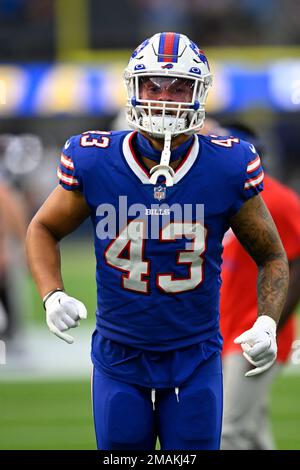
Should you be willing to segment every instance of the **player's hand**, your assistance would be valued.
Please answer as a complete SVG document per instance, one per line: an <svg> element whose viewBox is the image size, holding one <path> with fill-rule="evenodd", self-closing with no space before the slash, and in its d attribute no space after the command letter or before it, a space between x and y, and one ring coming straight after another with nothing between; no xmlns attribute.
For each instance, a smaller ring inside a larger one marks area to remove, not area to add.
<svg viewBox="0 0 300 470"><path fill-rule="evenodd" d="M69 296L65 292L59 291L52 294L44 303L46 311L46 321L50 331L63 340L70 344L74 342L74 338L64 332L71 328L76 328L79 324L79 319L87 319L87 312L86 308L82 302L74 298Z"/></svg>
<svg viewBox="0 0 300 470"><path fill-rule="evenodd" d="M265 371L271 367L275 361L277 356L276 329L276 322L270 317L266 315L260 315L251 329L247 330L238 337L234 339L234 344L240 344L243 351L244 356L255 368L249 371L245 375L246 377L257 375Z"/></svg>

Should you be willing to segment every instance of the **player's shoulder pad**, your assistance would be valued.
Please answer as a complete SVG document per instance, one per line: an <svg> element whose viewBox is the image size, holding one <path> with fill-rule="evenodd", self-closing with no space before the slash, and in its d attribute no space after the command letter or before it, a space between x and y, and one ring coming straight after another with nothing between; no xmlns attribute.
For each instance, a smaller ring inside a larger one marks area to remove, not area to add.
<svg viewBox="0 0 300 470"><path fill-rule="evenodd" d="M69 153L87 151L93 149L93 150L106 149L113 145L118 144L120 140L131 131L112 131L90 130L77 135L72 136L68 138L63 147L62 151L67 154Z"/></svg>
<svg viewBox="0 0 300 470"><path fill-rule="evenodd" d="M254 146L250 143L232 135L228 136L206 135L208 136L201 136L201 140L213 150L218 153L219 158L223 156L227 164L235 162L238 166L243 167L248 166L248 164L256 160L256 165L258 161L256 157L259 157L257 152Z"/></svg>
<svg viewBox="0 0 300 470"><path fill-rule="evenodd" d="M84 164L85 161L89 161L89 165L92 160L98 157L101 152L109 153L119 146L120 142L130 131L112 131L90 130L77 135L71 136L65 143L62 149L62 153L68 158L72 159L73 163L79 165Z"/></svg>

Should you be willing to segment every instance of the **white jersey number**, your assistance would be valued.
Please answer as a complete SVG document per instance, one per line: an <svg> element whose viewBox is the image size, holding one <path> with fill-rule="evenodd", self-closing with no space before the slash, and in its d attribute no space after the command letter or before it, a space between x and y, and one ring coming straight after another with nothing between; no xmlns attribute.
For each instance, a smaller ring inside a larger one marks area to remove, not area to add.
<svg viewBox="0 0 300 470"><path fill-rule="evenodd" d="M192 290L199 286L203 279L203 260L202 256L205 250L205 241L207 232L201 223L197 222L171 222L162 229L160 238L161 242L172 242L178 238L184 237L190 239L190 245L187 249L178 251L176 263L180 265L184 264L188 266L188 277L176 278L174 273L162 273L156 275L157 287L166 293L175 294ZM122 287L140 293L149 293L149 281L143 277L150 275L150 262L144 258L145 239L144 235L145 229L145 222L142 220L135 220L130 223L108 247L105 253L105 260L108 265L123 272L122 277ZM127 256L124 255L127 249Z"/></svg>
<svg viewBox="0 0 300 470"><path fill-rule="evenodd" d="M106 148L109 146L110 142L110 138L103 135L110 135L111 133L112 132L100 131L88 131L83 133L81 138L80 141L80 145L83 147L95 147ZM92 137L91 134L97 134L100 136L98 137Z"/></svg>
<svg viewBox="0 0 300 470"><path fill-rule="evenodd" d="M190 243L191 247L188 249L182 250L177 253L177 264L184 264L188 265L189 271L189 277L175 278L173 273L161 274L157 274L157 284L159 288L165 292L174 294L187 291L192 290L199 286L203 279L203 260L201 256L205 249L206 229L198 222L194 223L180 222L173 222L163 228L161 235L161 240L165 242L169 241L173 241L177 238L183 236L192 240Z"/></svg>
<svg viewBox="0 0 300 470"><path fill-rule="evenodd" d="M129 224L108 247L105 252L105 259L107 264L123 272L122 277L122 288L142 293L148 293L149 291L148 285L150 281L142 279L144 275L149 275L149 270L150 262L144 260L144 246L145 242L144 233L144 221L138 220L132 220ZM128 257L123 256L127 249Z"/></svg>
<svg viewBox="0 0 300 470"><path fill-rule="evenodd" d="M228 148L234 147L233 146L234 143L238 144L240 143L240 139L239 138L229 137L231 138L223 139L211 139L211 142L217 145Z"/></svg>

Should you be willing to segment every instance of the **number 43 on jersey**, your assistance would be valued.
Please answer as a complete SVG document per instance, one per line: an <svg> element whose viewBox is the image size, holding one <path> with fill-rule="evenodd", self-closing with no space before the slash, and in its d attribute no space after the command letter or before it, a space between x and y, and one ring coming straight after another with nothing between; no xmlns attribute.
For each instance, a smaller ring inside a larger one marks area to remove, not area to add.
<svg viewBox="0 0 300 470"><path fill-rule="evenodd" d="M160 242L163 243L173 242L177 239L183 237L189 240L186 249L174 251L174 265L186 265L188 269L188 275L185 277L175 277L174 272L162 273L156 273L156 287L166 293L175 294L192 290L198 287L201 283L203 279L203 257L205 249L206 229L200 222L170 222L160 231ZM150 291L149 286L150 264L150 260L145 259L144 253L147 240L145 237L146 223L144 220L133 220L128 225L119 235L116 239L111 242L107 248L105 254L105 260L108 265L122 272L122 287L128 290L140 293L148 294ZM123 256L126 251L128 256Z"/></svg>

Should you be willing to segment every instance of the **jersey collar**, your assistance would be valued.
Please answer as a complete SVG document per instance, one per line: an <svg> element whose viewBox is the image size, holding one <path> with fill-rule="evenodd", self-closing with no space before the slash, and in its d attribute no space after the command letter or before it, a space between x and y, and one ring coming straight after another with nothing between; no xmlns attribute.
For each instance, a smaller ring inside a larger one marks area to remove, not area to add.
<svg viewBox="0 0 300 470"><path fill-rule="evenodd" d="M128 165L133 172L143 184L151 184L149 175L145 168L141 164L135 154L132 144L132 140L137 131L133 131L125 136L123 143L123 153L126 161ZM175 169L174 184L178 183L187 173L190 170L197 158L199 150L199 141L196 135L194 135L194 140L189 150L178 167Z"/></svg>

